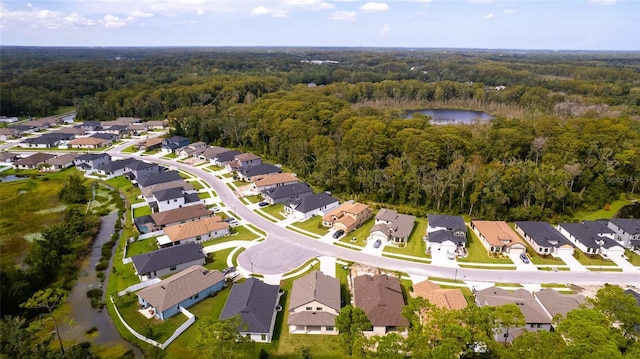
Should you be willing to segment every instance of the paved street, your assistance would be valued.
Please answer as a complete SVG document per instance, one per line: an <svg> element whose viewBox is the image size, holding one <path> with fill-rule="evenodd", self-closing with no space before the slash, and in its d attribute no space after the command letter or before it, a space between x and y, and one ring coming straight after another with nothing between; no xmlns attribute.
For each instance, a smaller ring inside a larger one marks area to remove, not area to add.
<svg viewBox="0 0 640 359"><path fill-rule="evenodd" d="M640 277L637 272L548 271L526 272L503 270L487 270L446 267L401 260L364 253L337 246L293 232L265 219L243 204L228 187L212 174L199 168L169 160L153 157L124 154L116 154L113 150L109 152L114 156L129 157L171 165L191 173L203 179L215 190L222 201L227 204L227 208L234 208L235 213L245 221L253 224L268 233L268 239L246 250L238 257L239 265L245 268L253 267L255 272L268 275L287 272L303 264L308 260L319 255L325 255L415 275L454 278L457 270L457 278L472 281L484 282L537 283L559 283L592 284L612 283L623 284L640 284Z"/></svg>

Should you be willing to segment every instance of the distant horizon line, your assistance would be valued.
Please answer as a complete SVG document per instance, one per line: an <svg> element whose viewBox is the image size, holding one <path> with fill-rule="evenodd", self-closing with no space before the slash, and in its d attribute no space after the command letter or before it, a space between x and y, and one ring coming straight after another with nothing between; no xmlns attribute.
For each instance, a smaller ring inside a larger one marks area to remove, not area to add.
<svg viewBox="0 0 640 359"><path fill-rule="evenodd" d="M235 45L105 45L101 46L91 45L12 45L0 44L0 48L48 48L71 49L176 49L180 48L209 49L394 49L417 50L451 50L498 51L548 52L597 52L599 53L612 52L640 53L640 49L634 50L623 50L581 49L541 49L507 48L457 47L427 47L405 46L366 46L310 45Z"/></svg>

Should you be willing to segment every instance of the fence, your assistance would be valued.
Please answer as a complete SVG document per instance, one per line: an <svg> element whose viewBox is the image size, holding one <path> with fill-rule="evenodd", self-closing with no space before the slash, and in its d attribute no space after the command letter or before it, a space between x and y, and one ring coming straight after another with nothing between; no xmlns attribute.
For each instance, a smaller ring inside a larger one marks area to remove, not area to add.
<svg viewBox="0 0 640 359"><path fill-rule="evenodd" d="M186 322L182 324L179 328L177 328L173 335L162 344L161 348L164 349L170 345L174 340L186 330L194 323L196 319L194 315L181 306L179 308L180 312L186 316L188 318Z"/></svg>
<svg viewBox="0 0 640 359"><path fill-rule="evenodd" d="M138 283L128 287L124 290L118 293L118 296L121 296L131 292L134 292L140 289L148 287L161 281L162 280L158 278L154 278L140 283Z"/></svg>

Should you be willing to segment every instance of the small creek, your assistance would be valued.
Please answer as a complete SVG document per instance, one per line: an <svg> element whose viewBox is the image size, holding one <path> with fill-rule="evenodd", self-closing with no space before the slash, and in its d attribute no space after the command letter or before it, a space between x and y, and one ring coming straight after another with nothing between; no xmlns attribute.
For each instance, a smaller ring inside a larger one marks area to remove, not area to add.
<svg viewBox="0 0 640 359"><path fill-rule="evenodd" d="M89 259L88 264L81 269L78 279L68 298L70 308L68 318L61 326L61 336L63 340L72 340L78 342L88 341L97 346L111 346L120 345L135 352L136 358L144 358L139 348L121 338L112 320L107 313L106 307L99 311L91 307L90 299L86 295L87 291L94 288L100 288L100 281L97 277L95 267L101 256L101 247L110 240L115 228L115 223L119 212L114 211L108 215L102 217L102 223L100 231L95 240ZM93 327L97 327L97 332L89 337L84 333ZM109 274L111 270L111 263L105 273L105 283L107 283ZM115 259L112 254L111 261Z"/></svg>

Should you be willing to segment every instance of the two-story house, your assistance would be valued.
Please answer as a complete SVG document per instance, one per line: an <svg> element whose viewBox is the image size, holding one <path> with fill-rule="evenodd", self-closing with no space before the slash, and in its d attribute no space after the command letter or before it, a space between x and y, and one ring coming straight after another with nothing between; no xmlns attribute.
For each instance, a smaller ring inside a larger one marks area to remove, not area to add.
<svg viewBox="0 0 640 359"><path fill-rule="evenodd" d="M347 201L323 216L322 225L337 230L342 230L346 233L349 233L362 225L373 216L373 212L368 205L351 201Z"/></svg>
<svg viewBox="0 0 640 359"><path fill-rule="evenodd" d="M379 240L383 243L391 243L395 245L402 246L406 245L413 229L416 217L411 215L401 214L394 210L382 208L375 217L375 225L370 229L369 241L375 241Z"/></svg>
<svg viewBox="0 0 640 359"><path fill-rule="evenodd" d="M289 315L288 320L289 332L295 334L339 334L335 328L335 320L339 313L341 307L340 286L339 280L330 276L326 275L319 271L314 271L293 281L289 303Z"/></svg>
<svg viewBox="0 0 640 359"><path fill-rule="evenodd" d="M426 237L427 251L439 250L443 250L449 253L461 253L466 245L467 241L466 236L466 226L461 216L455 216L435 214L428 214L428 223Z"/></svg>

